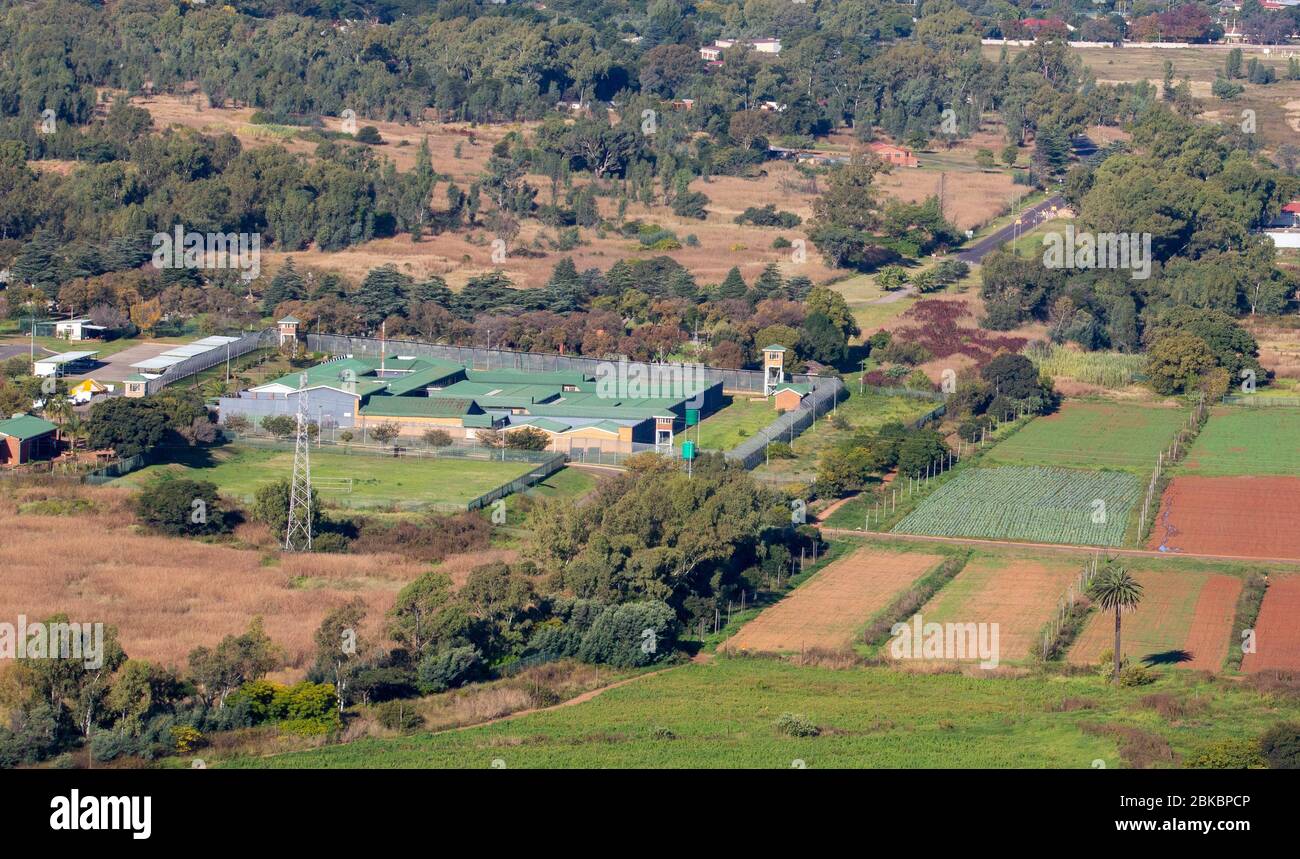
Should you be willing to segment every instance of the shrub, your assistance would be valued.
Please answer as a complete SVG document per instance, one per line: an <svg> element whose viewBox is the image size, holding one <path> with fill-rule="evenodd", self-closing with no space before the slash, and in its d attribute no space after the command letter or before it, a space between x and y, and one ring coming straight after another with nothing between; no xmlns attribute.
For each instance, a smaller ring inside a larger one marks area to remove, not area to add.
<svg viewBox="0 0 1300 859"><path fill-rule="evenodd" d="M478 678L482 674L483 665L480 655L474 647L455 647L430 654L420 662L417 674L417 685L420 691L426 694L443 692L462 685Z"/></svg>
<svg viewBox="0 0 1300 859"><path fill-rule="evenodd" d="M367 125L359 129L355 136L355 140L362 143L370 145L379 145L384 142L379 131L375 126Z"/></svg>
<svg viewBox="0 0 1300 859"><path fill-rule="evenodd" d="M551 443L550 435L539 427L526 426L520 429L505 433L505 443L508 448L519 450L541 451L546 449Z"/></svg>
<svg viewBox="0 0 1300 859"><path fill-rule="evenodd" d="M224 422L226 428L233 432L240 433L247 432L251 425L247 417L240 414L232 414L227 416Z"/></svg>
<svg viewBox="0 0 1300 859"><path fill-rule="evenodd" d="M416 711L411 703L399 700L391 700L378 705L375 712L377 720L382 727L392 730L405 732L417 729L423 726L425 722L425 718Z"/></svg>
<svg viewBox="0 0 1300 859"><path fill-rule="evenodd" d="M200 747L206 743L204 736L198 729L188 725L176 725L169 730L175 745L176 753L181 754L186 754Z"/></svg>
<svg viewBox="0 0 1300 859"><path fill-rule="evenodd" d="M1124 666L1120 673L1120 685L1124 687L1136 687L1150 684L1156 681L1156 673L1140 663L1132 663Z"/></svg>
<svg viewBox="0 0 1300 859"><path fill-rule="evenodd" d="M260 423L261 427L269 433L277 437L284 438L295 434L297 429L297 423L295 418L287 415L273 415L264 417Z"/></svg>
<svg viewBox="0 0 1300 859"><path fill-rule="evenodd" d="M452 445L452 437L447 431L439 429L431 429L424 432L422 436L423 441L428 445L432 447L446 447Z"/></svg>
<svg viewBox="0 0 1300 859"><path fill-rule="evenodd" d="M1292 723L1281 723L1270 729L1261 737L1259 747L1269 767L1275 769L1300 769L1300 724Z"/></svg>
<svg viewBox="0 0 1300 859"><path fill-rule="evenodd" d="M801 714L783 713L775 723L776 729L783 734L794 737L814 737L820 735L820 728Z"/></svg>
<svg viewBox="0 0 1300 859"><path fill-rule="evenodd" d="M1239 738L1231 738L1217 741L1208 745L1186 761L1187 768L1204 769L1250 769L1264 767L1266 763L1258 740Z"/></svg>
<svg viewBox="0 0 1300 859"><path fill-rule="evenodd" d="M223 510L214 483L180 478L172 478L153 482L145 486L136 500L136 513L141 522L156 531L174 535L198 535L222 533L230 530L227 513Z"/></svg>
<svg viewBox="0 0 1300 859"><path fill-rule="evenodd" d="M773 459L795 459L796 455L789 444L785 442L770 442L767 447L767 456Z"/></svg>

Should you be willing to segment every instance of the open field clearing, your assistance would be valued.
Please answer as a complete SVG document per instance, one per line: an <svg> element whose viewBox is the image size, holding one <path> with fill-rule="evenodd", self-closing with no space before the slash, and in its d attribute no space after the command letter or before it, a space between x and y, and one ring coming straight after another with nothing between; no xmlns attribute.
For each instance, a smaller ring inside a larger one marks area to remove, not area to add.
<svg viewBox="0 0 1300 859"><path fill-rule="evenodd" d="M1179 473L1209 476L1270 475L1300 476L1300 409L1259 405L1216 408L1189 450L1186 458L1179 466Z"/></svg>
<svg viewBox="0 0 1300 859"><path fill-rule="evenodd" d="M382 507L393 503L415 508L423 504L460 505L528 473L534 463L456 458L391 457L354 453L336 447L311 450L312 477L323 499L352 507ZM117 485L138 486L162 474L211 481L222 494L249 502L259 487L288 477L292 474L293 451L233 444L214 448L180 448L169 452L169 462L149 466L112 482Z"/></svg>
<svg viewBox="0 0 1300 859"><path fill-rule="evenodd" d="M1139 480L1132 474L1108 471L1096 472L1036 467L976 468L960 474L939 489L892 529L896 533L1113 546L1121 545L1130 511L1139 497Z"/></svg>
<svg viewBox="0 0 1300 859"><path fill-rule="evenodd" d="M726 647L730 651L769 652L787 652L818 648L835 650L850 648L856 631L866 625L872 615L888 606L895 597L942 560L940 556L915 552L893 552L864 546L832 563L745 626L727 642Z"/></svg>
<svg viewBox="0 0 1300 859"><path fill-rule="evenodd" d="M818 457L826 450L861 433L875 430L888 423L895 422L911 423L935 408L939 402L922 397L886 394L865 386L860 394L856 381L846 380L847 397L837 404L833 414L849 424L846 429L837 429L832 416L820 417L816 424L794 439L791 447L795 455L794 459L773 459L755 470L755 475L766 482L809 483L815 478Z"/></svg>
<svg viewBox="0 0 1300 859"><path fill-rule="evenodd" d="M1275 669L1290 671L1300 670L1300 589L1300 575L1271 575L1269 585L1255 625L1256 637L1256 652L1244 654L1242 665L1243 671L1254 672Z"/></svg>
<svg viewBox="0 0 1300 859"><path fill-rule="evenodd" d="M969 673L912 673L881 667L840 670L798 666L776 660L721 658L709 664L690 664L620 686L582 703L454 733L365 740L293 754L208 762L209 766L346 768L487 768L498 758L509 768L570 768L739 767L789 769L797 759L810 768L1050 767L1087 769L1099 758L1110 768L1174 765L1219 740L1259 735L1279 721L1300 717L1300 705L1292 698L1263 695L1250 686L1166 671L1156 684L1139 689L1112 689L1097 676L995 676L972 668ZM818 737L790 737L774 726L785 713L801 714L821 729ZM1156 694L1197 709L1194 719L1163 718L1153 708Z"/></svg>
<svg viewBox="0 0 1300 859"><path fill-rule="evenodd" d="M1246 317L1241 322L1256 339L1260 350L1259 359L1262 366L1276 374L1273 384L1258 393L1267 394L1277 389L1285 389L1288 396L1295 396L1295 381L1300 378L1300 328L1292 327L1290 318L1269 317L1253 319Z"/></svg>
<svg viewBox="0 0 1300 859"><path fill-rule="evenodd" d="M10 616L21 612L33 621L63 611L74 621L103 622L116 627L128 656L181 666L190 650L199 645L214 646L224 636L244 632L253 617L262 615L268 635L284 649L289 665L286 674L300 676L314 651L312 635L327 612L359 596L367 605L366 632L375 632L400 587L429 568L394 555L277 554L139 533L130 523L128 496L120 490L102 489L86 494L100 510L72 517L16 513L18 499L0 498L0 525L6 537L0 543L0 604ZM270 538L260 526L240 526L259 531L269 544Z"/></svg>
<svg viewBox="0 0 1300 859"><path fill-rule="evenodd" d="M1227 653L1237 599L1242 587L1242 580L1234 576L1195 573L1184 570L1138 570L1133 575L1143 587L1142 601L1134 611L1123 616L1122 645L1125 657L1151 665L1168 665L1210 671L1220 671ZM1114 616L1112 612L1095 611L1069 653L1069 661L1078 664L1095 664L1105 651L1114 649Z"/></svg>
<svg viewBox="0 0 1300 859"><path fill-rule="evenodd" d="M1300 529L1296 528L1295 516L1300 507L1300 478L1177 476L1166 488L1147 544L1148 548L1163 551L1250 557L1300 559Z"/></svg>
<svg viewBox="0 0 1300 859"><path fill-rule="evenodd" d="M1118 468L1148 474L1154 467L1158 453L1168 445L1180 427L1186 423L1188 413L1183 409L1122 403L1066 401L1057 413L1036 418L1017 433L988 451L985 462L992 465L1051 466L1066 468Z"/></svg>
<svg viewBox="0 0 1300 859"><path fill-rule="evenodd" d="M731 449L779 417L771 401L752 394L736 393L725 397L729 402L695 426L684 429L674 436L674 446L680 450L682 442L687 439L696 440L698 448L702 450L723 451Z"/></svg>
<svg viewBox="0 0 1300 859"><path fill-rule="evenodd" d="M999 658L1003 661L1027 660L1043 626L1051 618L1068 586L1079 574L1078 565L1064 560L1045 562L1026 560L982 557L970 560L956 577L934 596L919 612L925 623L999 624ZM881 653L889 654L887 646Z"/></svg>

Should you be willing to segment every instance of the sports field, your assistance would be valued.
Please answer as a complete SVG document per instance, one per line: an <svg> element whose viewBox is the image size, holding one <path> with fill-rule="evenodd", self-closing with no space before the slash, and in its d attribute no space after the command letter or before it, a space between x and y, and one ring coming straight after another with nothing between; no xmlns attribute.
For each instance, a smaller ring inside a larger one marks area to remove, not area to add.
<svg viewBox="0 0 1300 859"><path fill-rule="evenodd" d="M1096 472L1037 467L972 468L945 484L893 528L894 533L1115 546L1122 544L1129 514L1140 493L1138 477L1123 471Z"/></svg>
<svg viewBox="0 0 1300 859"><path fill-rule="evenodd" d="M1237 601L1243 581L1235 576L1198 573L1185 570L1139 570L1132 574L1143 587L1142 599L1136 609L1122 618L1122 650L1127 657L1151 665L1164 665L1211 671L1221 670L1226 655ZM1097 611L1091 616L1069 654L1069 660L1077 664L1095 664L1103 652L1113 649L1114 613Z"/></svg>
<svg viewBox="0 0 1300 859"><path fill-rule="evenodd" d="M920 611L925 623L997 623L999 630L999 660L1013 661L1026 659L1044 624L1051 618L1068 586L1079 574L1079 566L1062 561L1036 561L996 558L976 558L967 563L960 573L931 599Z"/></svg>
<svg viewBox="0 0 1300 859"><path fill-rule="evenodd" d="M1300 559L1300 532L1295 523L1296 511L1300 509L1300 477L1212 477L1179 475L1165 489L1146 547L1159 551L1193 553L1240 557Z"/></svg>
<svg viewBox="0 0 1300 859"><path fill-rule="evenodd" d="M375 456L331 447L311 450L311 469L315 487L323 499L354 507L460 505L528 473L534 463L456 458L445 459ZM233 444L214 448L182 448L168 451L170 462L149 466L112 482L116 485L140 485L158 475L168 474L213 482L222 494L246 501L251 500L258 487L292 475L293 451Z"/></svg>
<svg viewBox="0 0 1300 859"><path fill-rule="evenodd" d="M984 462L991 465L1046 466L1069 468L1117 468L1149 473L1159 455L1189 418L1185 409L1110 402L1066 402L1057 413L1037 418L986 453Z"/></svg>
<svg viewBox="0 0 1300 859"><path fill-rule="evenodd" d="M1300 623L1296 622L1300 614L1300 575L1272 575L1255 626L1255 652L1243 655L1242 669L1249 672L1277 669L1288 671L1300 671Z"/></svg>
<svg viewBox="0 0 1300 859"><path fill-rule="evenodd" d="M894 552L863 546L846 557L835 561L745 626L726 643L727 648L734 651L771 652L802 651L809 648L844 649L851 646L855 631L865 626L874 614L887 607L895 597L942 560L941 556L912 552Z"/></svg>
<svg viewBox="0 0 1300 859"><path fill-rule="evenodd" d="M1210 476L1266 475L1300 476L1300 409L1254 406L1216 408L1180 465L1180 473Z"/></svg>
<svg viewBox="0 0 1300 859"><path fill-rule="evenodd" d="M888 667L836 669L791 665L777 660L720 657L708 663L690 663L623 685L584 702L468 730L360 741L272 757L252 756L227 763L208 755L208 766L348 768L490 768L495 760L509 769L541 767L640 768L668 767L831 768L1043 767L1089 769L1100 759L1107 768L1177 764L1218 740L1258 736L1278 722L1300 718L1300 699L1258 693L1247 684L1227 684L1189 673L1163 671L1154 686L1118 690L1094 674L1000 676L972 669L971 673L909 673ZM1157 694L1196 709L1196 718L1170 722L1145 703ZM780 732L775 723L785 713L800 714L819 728L819 736L796 737Z"/></svg>

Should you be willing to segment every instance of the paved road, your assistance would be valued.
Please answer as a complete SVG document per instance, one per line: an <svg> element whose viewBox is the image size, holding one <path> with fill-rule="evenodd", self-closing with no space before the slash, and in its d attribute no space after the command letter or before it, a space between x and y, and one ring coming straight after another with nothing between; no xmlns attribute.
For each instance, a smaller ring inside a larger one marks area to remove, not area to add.
<svg viewBox="0 0 1300 859"><path fill-rule="evenodd" d="M983 258L1009 241L1017 234L1023 234L1039 224L1052 218L1054 211L1065 206L1065 200L1056 194L1021 212L1019 227L1014 221L996 232L982 239L972 246L955 254L956 258L969 264L976 264L982 262Z"/></svg>

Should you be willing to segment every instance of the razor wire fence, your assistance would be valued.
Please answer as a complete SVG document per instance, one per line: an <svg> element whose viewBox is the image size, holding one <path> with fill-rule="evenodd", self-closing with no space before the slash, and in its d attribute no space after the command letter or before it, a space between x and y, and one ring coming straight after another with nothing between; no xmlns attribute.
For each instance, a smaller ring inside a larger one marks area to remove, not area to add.
<svg viewBox="0 0 1300 859"><path fill-rule="evenodd" d="M168 367L159 375L146 383L146 394L156 394L167 386L258 349L277 346L278 334L272 329L265 329L261 331L244 334L238 340L185 359Z"/></svg>
<svg viewBox="0 0 1300 859"><path fill-rule="evenodd" d="M813 390L803 400L798 408L780 415L775 420L724 454L728 460L740 462L746 470L753 470L766 459L766 447L773 441L792 442L794 438L813 425L816 419L829 413L846 389L839 378L822 378L813 383Z"/></svg>

